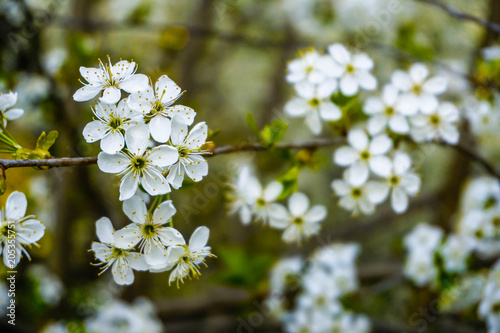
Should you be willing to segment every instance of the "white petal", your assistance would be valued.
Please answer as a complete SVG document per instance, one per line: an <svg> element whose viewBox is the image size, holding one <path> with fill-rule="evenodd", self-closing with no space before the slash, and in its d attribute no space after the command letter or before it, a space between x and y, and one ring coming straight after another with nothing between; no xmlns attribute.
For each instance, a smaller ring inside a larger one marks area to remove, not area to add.
<svg viewBox="0 0 500 333"><path fill-rule="evenodd" d="M90 68L81 66L79 69L81 75L87 82L96 84L97 83L101 82L102 76L103 74L101 69L97 68Z"/></svg>
<svg viewBox="0 0 500 333"><path fill-rule="evenodd" d="M148 79L146 75L142 74L135 74L122 81L119 85L119 87L125 91L129 93L131 93L145 89L148 85Z"/></svg>
<svg viewBox="0 0 500 333"><path fill-rule="evenodd" d="M359 151L363 151L368 148L368 137L364 130L360 129L353 129L349 131L348 136L348 140L349 144Z"/></svg>
<svg viewBox="0 0 500 333"><path fill-rule="evenodd" d="M154 140L158 142L163 143L167 142L170 137L171 129L171 120L164 116L160 114L152 118L148 124L150 133Z"/></svg>
<svg viewBox="0 0 500 333"><path fill-rule="evenodd" d="M137 176L136 176L131 172L130 172L124 176L121 180L120 187L120 195L119 200L122 201L130 198L136 193L139 182L139 180Z"/></svg>
<svg viewBox="0 0 500 333"><path fill-rule="evenodd" d="M322 103L319 109L320 113L320 117L324 120L329 121L333 120L337 120L341 118L342 114L341 110L334 104L330 102L326 102Z"/></svg>
<svg viewBox="0 0 500 333"><path fill-rule="evenodd" d="M368 97L364 105L364 112L369 115L380 113L384 111L384 104L379 97Z"/></svg>
<svg viewBox="0 0 500 333"><path fill-rule="evenodd" d="M121 151L124 146L124 138L122 133L118 131L117 131L113 133L110 133L103 138L101 140L100 146L103 151L110 154L114 154L119 152L120 151Z"/></svg>
<svg viewBox="0 0 500 333"><path fill-rule="evenodd" d="M390 160L387 156L383 155L379 155L377 156L371 157L369 161L370 169L377 175L383 177L387 177L391 174L392 165Z"/></svg>
<svg viewBox="0 0 500 333"><path fill-rule="evenodd" d="M402 96L401 96L395 106L396 110L403 115L408 116L412 116L416 114L418 112L420 104L419 99L415 96L410 94L406 94Z"/></svg>
<svg viewBox="0 0 500 333"><path fill-rule="evenodd" d="M128 261L131 268L135 270L144 271L149 269L150 265L146 262L145 257L145 256L139 253L135 252L129 252L127 258Z"/></svg>
<svg viewBox="0 0 500 333"><path fill-rule="evenodd" d="M169 222L169 221L176 212L176 210L171 200L166 200L168 201L163 202L154 210L153 217L153 222L161 225Z"/></svg>
<svg viewBox="0 0 500 333"><path fill-rule="evenodd" d="M165 227L167 228L162 228L159 232L159 236L162 241L165 245L173 247L177 245L184 245L186 244L184 239L182 235L177 229L169 227Z"/></svg>
<svg viewBox="0 0 500 333"><path fill-rule="evenodd" d="M17 191L13 191L10 195L7 200L5 208L5 218L12 221L16 221L20 219L25 216L26 211L27 207L27 201L26 197L24 193Z"/></svg>
<svg viewBox="0 0 500 333"><path fill-rule="evenodd" d="M168 182L162 174L155 168L148 168L144 173L144 174L140 181L142 186L143 186L147 193L153 196L169 193L171 189Z"/></svg>
<svg viewBox="0 0 500 333"><path fill-rule="evenodd" d="M200 122L193 127L190 132L186 139L186 144L192 149L198 149L205 144L207 137L208 133L208 129L205 123L206 122Z"/></svg>
<svg viewBox="0 0 500 333"><path fill-rule="evenodd" d="M388 84L384 87L383 92L383 100L385 105L390 106L395 106L396 103L399 96L399 92L397 88L391 84Z"/></svg>
<svg viewBox="0 0 500 333"><path fill-rule="evenodd" d="M119 258L119 259L115 261L111 268L112 269L113 277L116 283L120 285L129 285L133 283L134 279L133 271L122 258Z"/></svg>
<svg viewBox="0 0 500 333"><path fill-rule="evenodd" d="M434 77L425 82L422 88L425 93L436 95L439 95L445 92L447 88L447 79L443 77Z"/></svg>
<svg viewBox="0 0 500 333"><path fill-rule="evenodd" d="M334 161L337 165L342 166L346 166L350 165L359 159L359 152L355 149L351 147L347 146L345 146L338 149L337 149L334 155Z"/></svg>
<svg viewBox="0 0 500 333"><path fill-rule="evenodd" d="M273 201L280 195L283 190L283 186L280 182L274 181L269 184L265 189L263 194L264 198L267 202Z"/></svg>
<svg viewBox="0 0 500 333"><path fill-rule="evenodd" d="M3 113L4 117L8 119L9 120L14 120L19 118L24 114L24 110L23 109L15 108L16 109L11 109Z"/></svg>
<svg viewBox="0 0 500 333"><path fill-rule="evenodd" d="M341 180L336 180L332 182L332 188L335 192L336 194L340 196L344 196L350 193L351 189L345 181Z"/></svg>
<svg viewBox="0 0 500 333"><path fill-rule="evenodd" d="M24 244L31 244L37 241L43 237L45 230L45 226L39 220L33 219L23 220L22 225L16 226L16 231L18 239Z"/></svg>
<svg viewBox="0 0 500 333"><path fill-rule="evenodd" d="M391 203L392 207L396 213L402 213L406 211L408 206L408 198L407 194L398 187L395 187L392 192L391 197Z"/></svg>
<svg viewBox="0 0 500 333"><path fill-rule="evenodd" d="M289 213L288 211L283 205L274 203L269 205L269 224L272 228L279 229L281 229L280 230L285 228L290 224L289 219Z"/></svg>
<svg viewBox="0 0 500 333"><path fill-rule="evenodd" d="M352 60L353 66L357 69L363 70L367 71L372 69L374 65L373 61L367 54L363 53L359 53L359 54L354 55Z"/></svg>
<svg viewBox="0 0 500 333"><path fill-rule="evenodd" d="M367 180L369 176L369 170L368 166L364 163L358 162L356 162L350 166L346 171L346 178L348 181L352 186L359 186L365 183Z"/></svg>
<svg viewBox="0 0 500 333"><path fill-rule="evenodd" d="M402 91L409 91L412 85L411 79L409 75L402 71L398 70L393 73L391 80L392 85Z"/></svg>
<svg viewBox="0 0 500 333"><path fill-rule="evenodd" d="M189 249L193 252L201 251L206 245L208 241L209 235L209 230L206 226L201 226L196 229L193 233L189 241Z"/></svg>
<svg viewBox="0 0 500 333"><path fill-rule="evenodd" d="M305 214L309 207L309 200L307 196L305 194L301 193L295 193L290 196L288 203L288 206L290 211L293 216L301 216Z"/></svg>
<svg viewBox="0 0 500 333"><path fill-rule="evenodd" d="M377 85L377 79L371 74L367 72L356 73L357 79L357 81L360 87L368 91L372 91L376 89Z"/></svg>
<svg viewBox="0 0 500 333"><path fill-rule="evenodd" d="M388 183L384 182L372 181L367 184L365 189L368 197L370 201L374 204L380 204L386 199L389 192L390 187Z"/></svg>
<svg viewBox="0 0 500 333"><path fill-rule="evenodd" d="M172 144L176 146L183 142L186 137L188 134L187 125L184 121L182 117L178 117L174 116L171 123L171 140Z"/></svg>
<svg viewBox="0 0 500 333"><path fill-rule="evenodd" d="M395 174L400 176L407 172L410 169L411 165L411 159L410 157L407 153L399 151L395 153L394 160L394 170Z"/></svg>
<svg viewBox="0 0 500 333"><path fill-rule="evenodd" d="M410 67L409 74L413 82L420 84L427 78L429 73L427 67L424 65L419 63L415 63L411 68Z"/></svg>
<svg viewBox="0 0 500 333"><path fill-rule="evenodd" d="M372 139L369 146L369 152L374 155L378 155L387 153L392 147L392 141L387 135L383 134L379 134Z"/></svg>
<svg viewBox="0 0 500 333"><path fill-rule="evenodd" d="M449 124L443 127L440 131L441 136L443 140L450 144L457 144L459 140L459 132L455 126Z"/></svg>
<svg viewBox="0 0 500 333"><path fill-rule="evenodd" d="M424 94L418 97L418 105L420 110L425 114L430 114L435 112L438 107L439 103L438 99L433 95L425 94Z"/></svg>
<svg viewBox="0 0 500 333"><path fill-rule="evenodd" d="M327 215L327 210L324 206L320 205L316 205L311 208L304 216L304 218L307 222L312 223L316 223L321 221L325 219Z"/></svg>
<svg viewBox="0 0 500 333"><path fill-rule="evenodd" d="M99 98L101 102L109 104L117 104L121 97L121 93L120 89L113 87L109 87L104 89L103 96Z"/></svg>
<svg viewBox="0 0 500 333"><path fill-rule="evenodd" d="M15 105L17 101L17 93L13 92L11 92L7 94L0 94L0 111L4 112L9 108Z"/></svg>
<svg viewBox="0 0 500 333"><path fill-rule="evenodd" d="M147 219L148 213L146 206L146 204L142 198L136 195L131 198L123 202L123 211L131 221L137 223L141 224L145 223Z"/></svg>
<svg viewBox="0 0 500 333"><path fill-rule="evenodd" d="M410 128L407 120L405 116L397 114L395 114L390 118L388 123L390 128L393 132L401 134L405 134L409 132Z"/></svg>
<svg viewBox="0 0 500 333"><path fill-rule="evenodd" d="M139 124L129 128L126 132L125 136L125 140L127 145L127 149L134 155L141 156L144 152L148 146L149 142L149 130L147 125L143 124Z"/></svg>
<svg viewBox="0 0 500 333"><path fill-rule="evenodd" d="M147 159L150 163L156 167L166 167L172 165L177 162L179 158L179 154L178 150L174 147L167 145L162 145L154 148L146 155Z"/></svg>
<svg viewBox="0 0 500 333"><path fill-rule="evenodd" d="M409 194L411 195L415 195L419 190L420 189L421 181L419 176L415 174L409 174L401 179L401 183L400 184L403 189Z"/></svg>
<svg viewBox="0 0 500 333"><path fill-rule="evenodd" d="M184 164L187 174L193 181L200 181L202 178L208 174L208 164L204 159L204 158L198 155L190 155L190 159L193 160L186 164Z"/></svg>
<svg viewBox="0 0 500 333"><path fill-rule="evenodd" d="M177 99L178 99L182 92L179 86L171 79L166 75L162 75L157 81L155 85L156 97L161 98L161 102L168 105L173 103Z"/></svg>
<svg viewBox="0 0 500 333"><path fill-rule="evenodd" d="M168 263L168 258L167 251L162 243L155 241L149 241L144 248L144 253L145 259L148 264L152 266L160 266L164 265Z"/></svg>
<svg viewBox="0 0 500 333"><path fill-rule="evenodd" d="M127 168L130 163L129 158L124 154L120 153L114 154L109 154L104 152L100 152L98 156L97 164L100 170L106 173L113 173L115 174L123 172Z"/></svg>
<svg viewBox="0 0 500 333"><path fill-rule="evenodd" d="M297 117L304 116L308 110L310 108L309 107L306 100L298 97L294 97L289 101L285 104L284 108L285 114L291 117Z"/></svg>
<svg viewBox="0 0 500 333"><path fill-rule="evenodd" d="M115 246L119 248L125 249L129 249L134 247L141 240L140 233L141 235L140 225L132 223L121 229L114 232Z"/></svg>
<svg viewBox="0 0 500 333"><path fill-rule="evenodd" d="M80 102L87 101L95 97L101 90L101 86L91 87L93 86L88 85L79 89L74 93L73 98L76 102Z"/></svg>
<svg viewBox="0 0 500 333"><path fill-rule="evenodd" d="M103 138L106 134L107 127L104 123L98 120L96 120L87 124L84 129L83 132L84 139L89 143L95 142ZM111 153L115 153L114 151Z"/></svg>
<svg viewBox="0 0 500 333"><path fill-rule="evenodd" d="M169 107L167 111L171 118L176 117L181 117L183 120L187 125L191 125L193 122L196 115L196 113L193 109L186 106L180 105L174 105L176 106Z"/></svg>
<svg viewBox="0 0 500 333"><path fill-rule="evenodd" d="M335 79L327 79L321 83L317 86L316 91L317 97L321 99L325 98L326 99L330 99L331 95L337 90L338 86L338 81Z"/></svg>
<svg viewBox="0 0 500 333"><path fill-rule="evenodd" d="M333 58L336 62L342 65L348 64L351 60L351 56L349 52L344 45L337 43L328 47L328 51Z"/></svg>
<svg viewBox="0 0 500 333"><path fill-rule="evenodd" d="M176 189L180 188L182 185L186 170L185 169L182 163L178 163L174 164L169 170L169 172L167 176L167 181Z"/></svg>
<svg viewBox="0 0 500 333"><path fill-rule="evenodd" d="M371 135L375 135L381 132L385 127L387 123L387 118L385 115L381 114L376 114L371 117L368 122L367 127L368 130Z"/></svg>
<svg viewBox="0 0 500 333"><path fill-rule="evenodd" d="M114 235L113 237L114 230L111 222L108 217L103 217L96 221L96 233L99 240L104 243L110 244L114 244Z"/></svg>
<svg viewBox="0 0 500 333"><path fill-rule="evenodd" d="M344 96L351 96L355 95L358 91L359 87L357 79L354 76L350 75L346 75L341 78L340 83L340 90Z"/></svg>
<svg viewBox="0 0 500 333"><path fill-rule="evenodd" d="M319 117L319 113L315 108L314 110L310 110L310 112L306 115L305 122L308 127L313 134L318 135L320 134L322 129L320 115Z"/></svg>
<svg viewBox="0 0 500 333"><path fill-rule="evenodd" d="M313 84L306 81L295 84L295 87L294 85L295 90L300 97L304 99L309 100L315 97L316 86Z"/></svg>

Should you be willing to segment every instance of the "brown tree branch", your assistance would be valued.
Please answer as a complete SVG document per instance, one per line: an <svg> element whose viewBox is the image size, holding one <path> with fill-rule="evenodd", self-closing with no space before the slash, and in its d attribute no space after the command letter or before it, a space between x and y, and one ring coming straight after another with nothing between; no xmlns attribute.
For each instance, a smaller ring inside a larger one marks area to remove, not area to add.
<svg viewBox="0 0 500 333"><path fill-rule="evenodd" d="M414 0L414 1L431 5L441 9L447 13L451 16L456 18L462 20L473 22L482 26L489 30L493 31L500 34L500 25L486 20L470 14L462 12L453 7L447 5L439 1L433 0Z"/></svg>

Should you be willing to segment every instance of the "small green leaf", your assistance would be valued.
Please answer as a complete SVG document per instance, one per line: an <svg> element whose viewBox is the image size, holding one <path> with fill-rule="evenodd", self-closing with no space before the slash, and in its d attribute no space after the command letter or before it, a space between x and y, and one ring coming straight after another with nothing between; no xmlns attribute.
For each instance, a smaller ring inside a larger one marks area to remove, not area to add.
<svg viewBox="0 0 500 333"><path fill-rule="evenodd" d="M45 132L42 132L37 141L36 147L43 150L48 151L52 146L55 142L58 136L58 132L56 131L51 131L47 136Z"/></svg>
<svg viewBox="0 0 500 333"><path fill-rule="evenodd" d="M282 121L280 120L274 120L270 125L266 125L262 131L261 132L261 136L265 144L269 145L269 146L273 145L281 140L282 137L286 131L288 127L288 125Z"/></svg>
<svg viewBox="0 0 500 333"><path fill-rule="evenodd" d="M283 184L283 190L277 199L282 200L288 197L293 193L297 191L298 187L298 177L302 167L298 165L294 165L289 169L276 180Z"/></svg>
<svg viewBox="0 0 500 333"><path fill-rule="evenodd" d="M260 132L257 126L256 122L252 113L248 113L246 116L246 120L248 124L248 125L252 131L257 137L261 141Z"/></svg>

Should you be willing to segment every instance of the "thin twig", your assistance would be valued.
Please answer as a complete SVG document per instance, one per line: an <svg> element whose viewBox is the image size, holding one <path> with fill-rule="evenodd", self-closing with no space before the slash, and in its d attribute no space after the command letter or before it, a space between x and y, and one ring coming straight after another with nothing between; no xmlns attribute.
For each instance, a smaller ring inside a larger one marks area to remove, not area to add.
<svg viewBox="0 0 500 333"><path fill-rule="evenodd" d="M449 14L449 15L458 19L473 22L482 26L488 29L497 33L500 33L500 25L486 20L470 14L462 12L453 7L447 5L435 0L413 0L415 1L428 4L439 8Z"/></svg>

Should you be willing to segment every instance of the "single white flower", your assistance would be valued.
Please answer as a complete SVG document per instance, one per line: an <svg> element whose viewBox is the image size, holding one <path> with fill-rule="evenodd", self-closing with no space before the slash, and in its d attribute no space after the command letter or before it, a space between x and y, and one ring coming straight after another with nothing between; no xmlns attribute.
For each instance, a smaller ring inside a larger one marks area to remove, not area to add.
<svg viewBox="0 0 500 333"><path fill-rule="evenodd" d="M414 140L418 142L436 140L442 140L450 144L457 144L459 140L459 132L457 128L457 123L460 117L458 109L452 104L448 102L445 102L440 104L437 108L423 110L422 114L418 114L412 117L411 120L412 127L411 134Z"/></svg>
<svg viewBox="0 0 500 333"><path fill-rule="evenodd" d="M258 193L252 193L247 189L250 187L254 188L261 185L248 185L252 183L258 183L258 180L252 175L249 167L246 166L241 169L237 178L234 183L229 185L230 189L228 196L230 204L229 214L238 214L242 223L246 225L250 223L252 218L252 210L258 195Z"/></svg>
<svg viewBox="0 0 500 333"><path fill-rule="evenodd" d="M275 202L283 190L283 186L280 182L274 181L267 185L264 189L259 182L253 182L249 184L248 191L251 198L255 198L254 204L252 208L256 221L260 221L264 224L268 224L273 227L280 228L282 227L282 221L277 219L273 218L273 212L276 210L281 210L283 207Z"/></svg>
<svg viewBox="0 0 500 333"><path fill-rule="evenodd" d="M368 179L370 169L376 176L386 177L390 174L391 166L391 161L386 155L392 147L392 141L386 134L380 134L374 137L370 140L364 130L360 129L353 129L349 131L347 139L350 146L339 147L334 155L334 162L338 165L346 167L349 166L350 173L348 174L350 183L358 186L364 184Z"/></svg>
<svg viewBox="0 0 500 333"><path fill-rule="evenodd" d="M115 283L122 285L129 285L133 283L134 279L133 269L142 271L149 269L149 267L142 254L117 247L115 241L114 230L111 222L107 217L103 217L96 222L96 232L100 242L93 242L90 250L94 252L96 259L100 261L97 265L102 266L99 275L103 274L110 266Z"/></svg>
<svg viewBox="0 0 500 333"><path fill-rule="evenodd" d="M334 44L328 47L328 51L336 63L342 68L342 72L339 84L339 88L343 95L348 96L352 96L358 93L359 89L361 88L365 90L372 91L377 87L377 80L370 72L373 68L374 64L371 58L363 53L352 54L341 44Z"/></svg>
<svg viewBox="0 0 500 333"><path fill-rule="evenodd" d="M177 162L179 155L177 151L174 147L163 145L148 149L149 137L147 126L143 124L139 124L128 129L125 135L127 150L114 154L110 154L103 152L99 153L97 163L100 170L106 173L123 174L120 186L120 200L125 200L130 198L135 194L139 184L152 196L169 193L170 187L167 181L161 172L161 167L167 167Z"/></svg>
<svg viewBox="0 0 500 333"><path fill-rule="evenodd" d="M168 168L168 174L166 178L171 185L176 189L180 188L186 175L195 182L201 181L203 177L208 174L208 164L203 156L204 152L200 149L206 142L208 130L205 122L197 123L188 134L187 126L182 117L175 116L172 122L172 127L171 142L177 152L178 158L176 162Z"/></svg>
<svg viewBox="0 0 500 333"><path fill-rule="evenodd" d="M399 151L395 153L393 162L390 173L386 178L384 182L373 182L373 183L370 193L370 200L375 204L380 204L386 199L391 189L391 205L394 211L399 214L405 212L408 207L408 196L415 196L419 191L421 182L419 176L411 171L411 159L408 154Z"/></svg>
<svg viewBox="0 0 500 333"><path fill-rule="evenodd" d="M129 62L124 60L120 61L113 66L108 56L109 64L104 64L99 60L100 64L100 68L92 68L80 67L80 73L87 83L81 82L85 85L76 91L72 98L78 102L88 101L103 91L102 97L100 97L100 101L107 104L117 104L121 97L121 89L129 93L139 91L145 88L148 84L148 78L143 74L135 74L137 67L135 62Z"/></svg>
<svg viewBox="0 0 500 333"><path fill-rule="evenodd" d="M140 114L146 119L150 133L154 140L161 143L168 142L171 132L171 121L174 116L179 117L188 125L192 124L196 115L195 111L187 106L179 105L172 106L175 102L182 94L179 86L166 75L162 75L155 83L155 89L148 85L146 88L131 94L128 101L130 108Z"/></svg>
<svg viewBox="0 0 500 333"><path fill-rule="evenodd" d="M444 266L446 270L451 273L458 273L465 272L467 268L466 260L471 253L473 249L474 243L472 239L468 237L464 237L455 235L450 235L442 247L441 246L440 252L444 260Z"/></svg>
<svg viewBox="0 0 500 333"><path fill-rule="evenodd" d="M211 248L206 246L209 236L209 229L203 226L197 228L193 233L189 241L189 245L187 245L182 237L178 244L168 248L168 256L170 263L175 265L175 266L170 275L169 282L169 286L173 282L177 280L177 287L179 287L179 281L183 283L183 279L191 274L193 277L197 277L201 274L199 270L199 265L203 263L206 267L205 260L206 257L212 257L216 256L210 252Z"/></svg>
<svg viewBox="0 0 500 333"><path fill-rule="evenodd" d="M100 140L100 146L103 151L109 154L114 154L120 151L124 146L124 132L132 126L144 122L141 118L135 117L131 110L129 108L125 99L117 105L113 104L98 103L92 110L97 119L87 124L83 131L83 135L86 141L90 143L95 142Z"/></svg>
<svg viewBox="0 0 500 333"><path fill-rule="evenodd" d="M430 253L426 252L423 248L420 248L411 252L405 264L404 269L404 274L416 284L416 285L421 287L427 284L436 280L438 274L438 270L434 262L434 252Z"/></svg>
<svg viewBox="0 0 500 333"><path fill-rule="evenodd" d="M332 319L327 331L324 332L354 333L367 333L371 331L371 324L369 320L366 316L362 315L356 315L349 312L342 312L340 315L336 316Z"/></svg>
<svg viewBox="0 0 500 333"><path fill-rule="evenodd" d="M431 253L435 251L440 243L442 238L443 233L441 229L429 225L425 223L421 223L414 227L410 233L405 236L404 240L404 244L406 248L410 253L415 251L420 250L424 252Z"/></svg>
<svg viewBox="0 0 500 333"><path fill-rule="evenodd" d="M446 91L447 87L447 80L442 77L437 77L429 78L429 72L426 66L417 62L410 68L408 73L399 70L394 72L391 79L392 85L396 87L403 92L397 107L398 111L405 115L413 115L420 111L424 112L427 110L435 109L438 105L438 100L436 96L440 95Z"/></svg>
<svg viewBox="0 0 500 333"><path fill-rule="evenodd" d="M309 270L302 278L303 291L297 300L297 305L299 309L325 312L330 315L334 315L340 312L343 309L338 300L339 298L339 291L332 278L331 274L323 270Z"/></svg>
<svg viewBox="0 0 500 333"><path fill-rule="evenodd" d="M296 242L300 243L303 239L319 233L320 229L320 222L326 218L327 212L326 208L321 205L317 205L309 209L309 200L305 194L301 193L295 193L290 196L288 203L288 210L282 206L281 207L272 211L272 218L282 222L281 227L285 229L282 238L286 243ZM273 224L276 228L277 223Z"/></svg>
<svg viewBox="0 0 500 333"><path fill-rule="evenodd" d="M171 200L164 201L155 209L152 215L148 212L145 202L139 196L135 196L123 202L123 210L133 223L115 232L114 235L117 247L124 249L130 249L138 246L139 252L143 254L145 259L148 264L156 269L160 269L167 265L168 261L166 247L177 244L183 241L182 235L176 230L170 227L165 226L176 212Z"/></svg>
<svg viewBox="0 0 500 333"><path fill-rule="evenodd" d="M300 52L299 57L289 62L287 66L287 71L286 80L290 83L309 82L313 84L317 84L321 83L325 79L325 75L324 71L320 68L320 64L322 56L315 50L308 50L306 51Z"/></svg>
<svg viewBox="0 0 500 333"><path fill-rule="evenodd" d="M366 101L364 107L364 112L370 116L367 126L368 132L372 135L380 133L387 127L393 132L401 134L409 133L410 127L405 115L401 114L396 108L399 97L399 92L397 88L389 84L385 86L381 97L369 97Z"/></svg>
<svg viewBox="0 0 500 333"><path fill-rule="evenodd" d="M17 100L17 92L11 92L7 94L2 94L0 91L0 112L2 117L3 127L5 128L7 125L7 121L14 120L20 118L23 114L25 110L18 108L11 109L16 104Z"/></svg>
<svg viewBox="0 0 500 333"><path fill-rule="evenodd" d="M355 261L360 251L360 246L355 243L343 243L339 244L332 244L321 248L317 250L311 259L312 264L316 266L326 267L329 271L334 271L337 269L345 267L352 268L355 266Z"/></svg>
<svg viewBox="0 0 500 333"><path fill-rule="evenodd" d="M340 119L342 115L342 113L338 106L331 102L330 97L333 92L336 88L336 83L320 88L307 82L296 84L295 87L296 91L299 96L292 98L285 106L285 113L291 117L305 117L305 122L312 133L317 135L321 133L321 121L332 121Z"/></svg>
<svg viewBox="0 0 500 333"><path fill-rule="evenodd" d="M27 256L30 261L31 259L25 247L32 245L38 246L37 241L44 235L45 227L42 222L36 219L37 217L33 215L25 216L27 205L27 199L23 192L14 191L9 196L6 203L5 208L0 211L0 252L3 256L3 261L5 266L11 269L17 266L23 254Z"/></svg>
<svg viewBox="0 0 500 333"><path fill-rule="evenodd" d="M341 196L339 203L340 206L348 210L353 212L353 215L357 215L360 211L366 214L372 214L375 210L375 206L370 199L370 193L372 190L371 181L360 185L356 183L354 185L350 180L354 178L349 175L350 170L348 169L344 174L344 180L336 180L332 182L332 187L336 195Z"/></svg>

